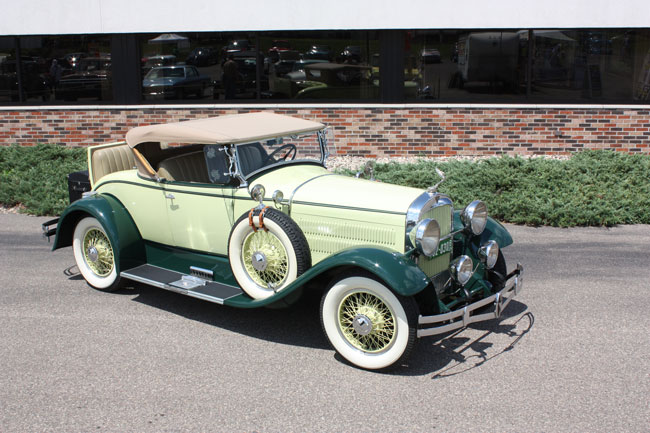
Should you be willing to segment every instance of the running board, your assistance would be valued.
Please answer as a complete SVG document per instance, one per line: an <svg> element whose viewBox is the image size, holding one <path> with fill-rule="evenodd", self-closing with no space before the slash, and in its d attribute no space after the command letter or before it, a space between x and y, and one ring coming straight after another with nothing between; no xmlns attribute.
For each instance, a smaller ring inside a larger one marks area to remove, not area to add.
<svg viewBox="0 0 650 433"><path fill-rule="evenodd" d="M172 271L152 265L146 264L121 272L120 276L124 278L167 290L215 303L222 304L228 299L243 293L240 288L212 281L203 280L194 276Z"/></svg>

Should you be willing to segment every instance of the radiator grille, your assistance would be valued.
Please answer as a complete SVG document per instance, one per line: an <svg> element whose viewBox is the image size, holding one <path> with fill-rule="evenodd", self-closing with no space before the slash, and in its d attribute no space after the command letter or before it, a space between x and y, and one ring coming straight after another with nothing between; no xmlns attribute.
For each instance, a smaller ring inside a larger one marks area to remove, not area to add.
<svg viewBox="0 0 650 433"><path fill-rule="evenodd" d="M445 254L434 258L429 258L423 255L418 258L418 265L423 272L429 277L431 277L447 270L451 257L450 253ZM421 219L428 218L435 219L438 223L440 227L441 238L447 235L451 232L452 211L452 207L448 205L435 207L425 212Z"/></svg>

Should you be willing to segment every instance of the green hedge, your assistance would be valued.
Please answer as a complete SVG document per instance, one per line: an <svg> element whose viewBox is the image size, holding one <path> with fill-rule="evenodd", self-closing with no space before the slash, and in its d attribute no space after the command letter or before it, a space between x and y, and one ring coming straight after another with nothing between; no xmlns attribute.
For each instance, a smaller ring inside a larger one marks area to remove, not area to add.
<svg viewBox="0 0 650 433"><path fill-rule="evenodd" d="M502 221L528 225L575 226L609 226L617 224L650 224L650 155L635 155L606 151L581 151L568 160L538 158L500 157L475 161L455 160L444 162L421 161L413 164L376 164L374 173L379 181L411 186L424 189L438 182L434 168L438 167L446 173L447 179L438 190L449 195L458 208L477 198L488 203L489 214ZM55 145L38 145L33 147L0 147L0 204L7 206L23 205L27 213L38 215L59 215L68 203L67 174L86 168L85 148L65 148ZM341 171L352 176L353 171Z"/></svg>
<svg viewBox="0 0 650 433"><path fill-rule="evenodd" d="M68 148L61 146L40 144L32 147L23 147L15 145L8 147L0 147L0 204L7 206L14 206L20 204L25 207L25 212L36 215L59 215L68 204L67 174L76 171L86 169L86 151L82 148Z"/></svg>
<svg viewBox="0 0 650 433"><path fill-rule="evenodd" d="M481 199L487 203L490 215L501 221L531 225L546 225L563 227L578 226L609 226L617 224L650 223L650 156L606 151L583 151L566 160L540 158L500 157L475 161L463 160L454 160L447 162L422 161L414 164L376 164L375 175L379 181L422 188L426 188L438 182L439 178L435 172L435 166L445 172L447 179L438 190L449 195L458 208L475 199ZM343 171L351 175L352 171Z"/></svg>

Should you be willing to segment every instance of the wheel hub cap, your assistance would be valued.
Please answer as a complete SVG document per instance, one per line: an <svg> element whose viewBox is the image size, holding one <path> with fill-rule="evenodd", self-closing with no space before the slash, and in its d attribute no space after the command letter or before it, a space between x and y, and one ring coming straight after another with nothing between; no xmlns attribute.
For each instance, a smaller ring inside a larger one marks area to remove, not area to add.
<svg viewBox="0 0 650 433"><path fill-rule="evenodd" d="M368 335L372 331L373 327L372 321L366 316L362 314L355 315L353 322L353 328L356 333L363 336Z"/></svg>
<svg viewBox="0 0 650 433"><path fill-rule="evenodd" d="M94 245L92 245L88 247L87 252L87 256L90 261L94 263L95 261L96 263L99 258L99 253L97 249Z"/></svg>
<svg viewBox="0 0 650 433"><path fill-rule="evenodd" d="M92 228L84 234L82 249L85 261L91 271L101 277L106 277L114 270L114 254L109 240L103 232L95 228Z"/></svg>
<svg viewBox="0 0 650 433"><path fill-rule="evenodd" d="M394 314L384 301L373 294L366 292L353 292L341 301L339 309L339 328L346 341L355 348L370 353L379 353L389 349L395 338L397 329Z"/></svg>
<svg viewBox="0 0 650 433"><path fill-rule="evenodd" d="M255 252L252 256L252 265L254 269L260 272L264 271L266 268L268 264L266 257L264 253L257 251L259 252Z"/></svg>
<svg viewBox="0 0 650 433"><path fill-rule="evenodd" d="M281 242L279 238L269 231L259 230L249 234L245 239L242 246L241 257L242 262L247 273L252 280L261 287L266 288L270 285L274 287L278 287L282 285L288 274L289 260L287 251Z"/></svg>

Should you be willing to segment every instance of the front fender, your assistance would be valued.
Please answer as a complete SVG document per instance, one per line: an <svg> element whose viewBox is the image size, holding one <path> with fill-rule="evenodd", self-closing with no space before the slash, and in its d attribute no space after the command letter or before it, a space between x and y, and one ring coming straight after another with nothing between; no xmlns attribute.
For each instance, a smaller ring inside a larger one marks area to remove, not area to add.
<svg viewBox="0 0 650 433"><path fill-rule="evenodd" d="M118 273L123 269L127 269L142 264L146 262L146 256L143 242L139 232L129 213L117 199L109 195L97 194L76 201L69 205L60 217L52 250L54 250L72 245L74 230L79 220L87 216L92 216L98 220L106 232L117 256L116 269Z"/></svg>
<svg viewBox="0 0 650 433"><path fill-rule="evenodd" d="M423 290L429 283L428 278L412 260L403 254L387 249L375 247L355 247L341 251L326 258L308 270L280 292L266 299L254 300L244 296L229 299L225 301L225 305L246 308L260 307L271 304L288 296L293 292L299 289L312 280L334 269L344 267L355 267L371 273L387 284L390 289L403 296L412 296Z"/></svg>
<svg viewBox="0 0 650 433"><path fill-rule="evenodd" d="M494 240L498 243L500 248L503 248L513 243L513 239L507 229L499 222L491 217L488 217L486 226L480 237L480 246L490 240ZM462 229L464 227L460 218L460 211L454 211L454 231Z"/></svg>
<svg viewBox="0 0 650 433"><path fill-rule="evenodd" d="M352 266L360 268L375 275L382 280L393 290L397 293L404 296L412 296L424 289L429 283L428 278L413 260L400 253L387 249L375 247L359 247L344 250L323 260L307 272L305 276L312 271L319 274L331 269L342 266Z"/></svg>

